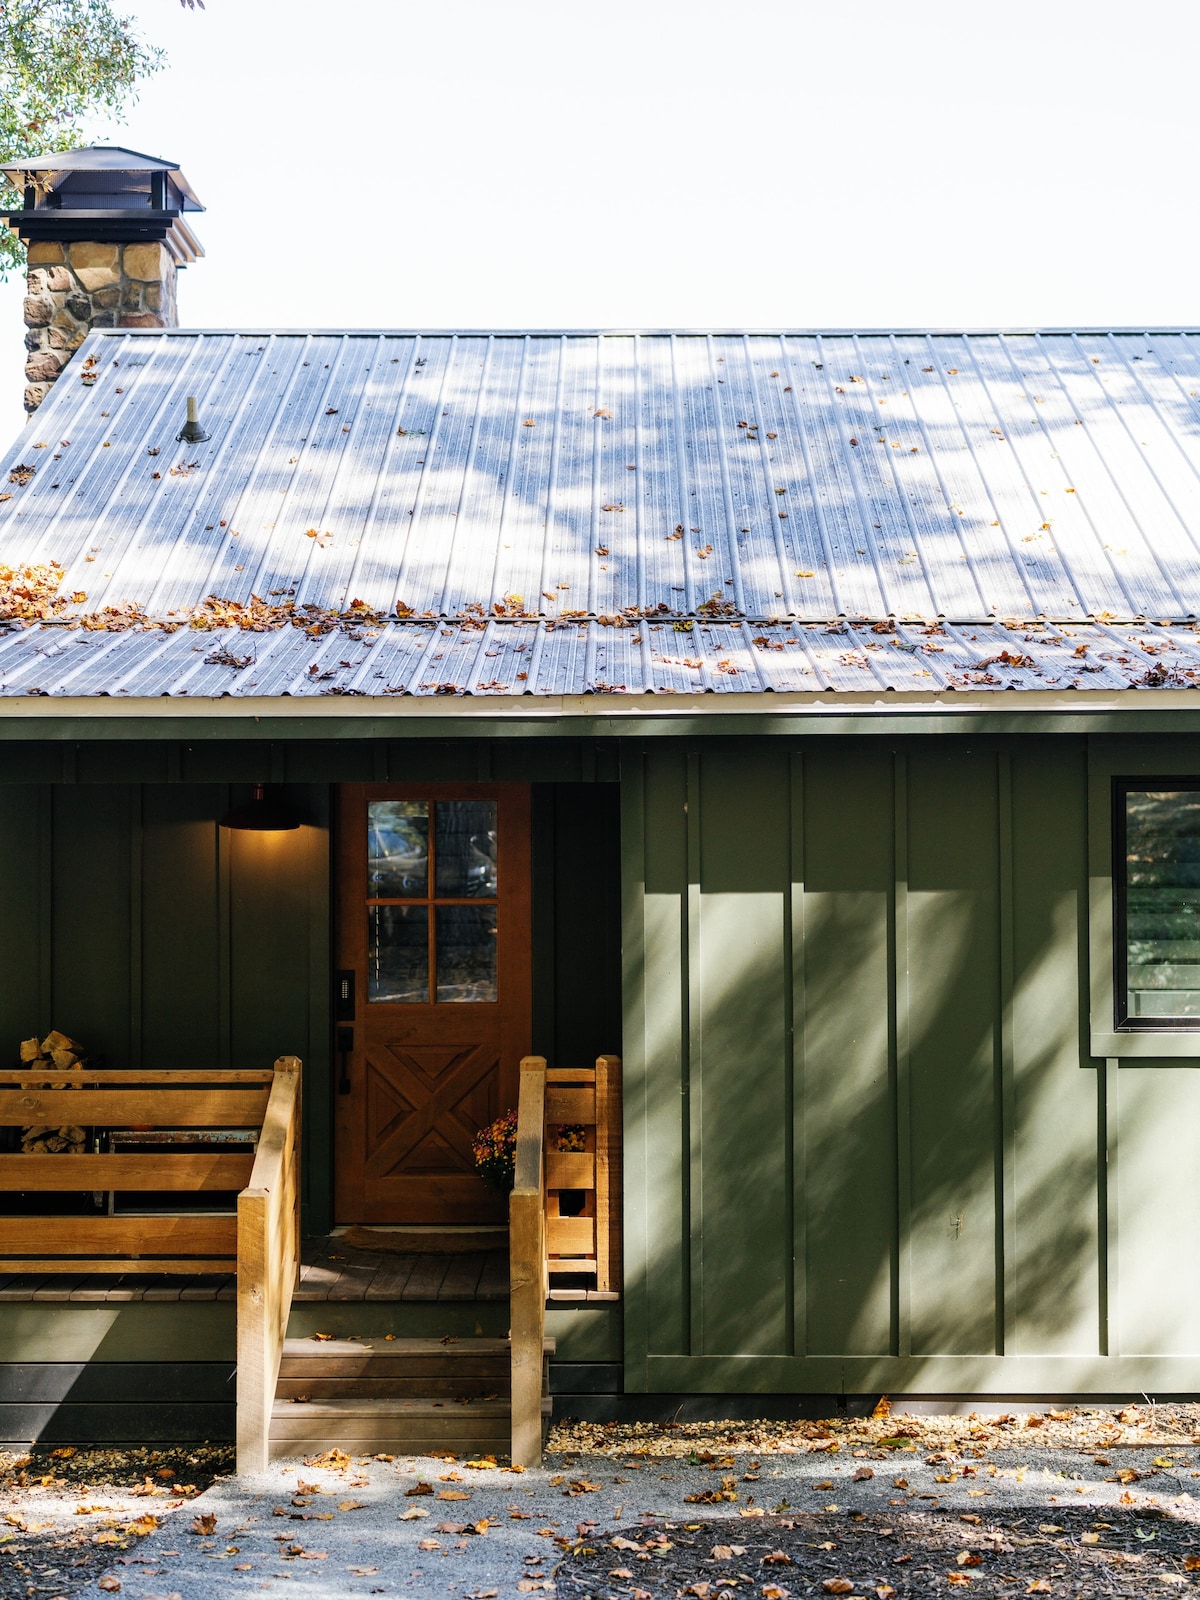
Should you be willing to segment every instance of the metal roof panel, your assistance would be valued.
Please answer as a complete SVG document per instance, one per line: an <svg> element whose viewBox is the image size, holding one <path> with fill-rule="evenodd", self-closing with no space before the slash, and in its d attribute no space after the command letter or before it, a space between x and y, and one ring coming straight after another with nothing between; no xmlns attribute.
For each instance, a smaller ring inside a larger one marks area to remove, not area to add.
<svg viewBox="0 0 1200 1600"><path fill-rule="evenodd" d="M1101 688L1188 678L1200 661L1188 620L1200 616L1200 344L1191 330L1066 331L1039 332L286 332L95 331L4 460L0 561L11 567L61 564L56 622L104 622L106 606L146 615L146 626L94 633L14 624L0 643L0 692L149 694L516 693L745 691L764 687L913 688L993 679L997 687L1055 683ZM254 609L254 628L168 634L213 598ZM191 394L211 439L186 451L176 440ZM1155 621L1175 624L1169 649L1144 649ZM987 621L1050 622L1012 633ZM294 625L289 606L304 607L312 634Z"/></svg>

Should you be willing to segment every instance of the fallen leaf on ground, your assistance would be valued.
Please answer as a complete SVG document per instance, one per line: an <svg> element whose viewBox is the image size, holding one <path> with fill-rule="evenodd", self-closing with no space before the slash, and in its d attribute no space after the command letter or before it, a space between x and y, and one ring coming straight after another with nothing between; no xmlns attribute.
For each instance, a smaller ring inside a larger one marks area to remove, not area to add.
<svg viewBox="0 0 1200 1600"><path fill-rule="evenodd" d="M433 1495L434 1491L432 1485L427 1482L419 1481L416 1485L410 1488L405 1491L406 1497Z"/></svg>
<svg viewBox="0 0 1200 1600"><path fill-rule="evenodd" d="M365 1503L354 1500L346 1500L339 1503L337 1509L340 1512L347 1512L364 1508Z"/></svg>
<svg viewBox="0 0 1200 1600"><path fill-rule="evenodd" d="M216 1515L211 1513L197 1514L194 1519L190 1530L193 1534L203 1536L211 1535L215 1530L217 1522Z"/></svg>
<svg viewBox="0 0 1200 1600"><path fill-rule="evenodd" d="M443 1490L437 1494L436 1498L440 1501L463 1501L468 1500L472 1497L469 1492L454 1490Z"/></svg>
<svg viewBox="0 0 1200 1600"><path fill-rule="evenodd" d="M835 1577L824 1580L822 1585L824 1592L832 1594L847 1594L853 1591L854 1585L849 1579L842 1577Z"/></svg>
<svg viewBox="0 0 1200 1600"><path fill-rule="evenodd" d="M114 1577L110 1576L103 1576L98 1581L98 1587L107 1592L116 1592L120 1590L122 1586L120 1581Z"/></svg>
<svg viewBox="0 0 1200 1600"><path fill-rule="evenodd" d="M853 1475L853 1481L864 1481L872 1479L875 1476L873 1468L863 1466L857 1469Z"/></svg>

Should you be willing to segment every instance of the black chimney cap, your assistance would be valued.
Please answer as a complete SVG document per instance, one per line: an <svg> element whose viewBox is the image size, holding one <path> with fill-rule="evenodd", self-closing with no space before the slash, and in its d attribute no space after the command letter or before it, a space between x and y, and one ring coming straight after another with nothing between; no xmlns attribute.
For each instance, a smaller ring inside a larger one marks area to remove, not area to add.
<svg viewBox="0 0 1200 1600"><path fill-rule="evenodd" d="M203 253L182 214L205 209L178 164L117 146L94 146L33 157L0 167L0 171L23 196L23 208L1 214L24 240L100 240L126 243L145 240L167 240L181 264Z"/></svg>

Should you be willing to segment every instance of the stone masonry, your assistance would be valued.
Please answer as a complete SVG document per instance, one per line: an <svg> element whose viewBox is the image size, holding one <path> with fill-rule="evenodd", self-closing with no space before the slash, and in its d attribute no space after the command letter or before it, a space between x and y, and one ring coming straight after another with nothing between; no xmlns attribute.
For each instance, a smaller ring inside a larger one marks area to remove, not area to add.
<svg viewBox="0 0 1200 1600"><path fill-rule="evenodd" d="M110 243L83 241L61 243L42 240L28 245L27 293L24 304L27 385L23 396L27 413L36 410L87 333L94 327L160 328L177 326L176 265L168 246L160 242Z"/></svg>

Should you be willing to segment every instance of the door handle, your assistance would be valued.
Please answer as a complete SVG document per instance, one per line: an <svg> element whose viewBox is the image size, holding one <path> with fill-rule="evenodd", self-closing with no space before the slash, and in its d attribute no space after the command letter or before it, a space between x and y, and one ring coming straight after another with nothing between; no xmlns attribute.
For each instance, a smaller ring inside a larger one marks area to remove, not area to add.
<svg viewBox="0 0 1200 1600"><path fill-rule="evenodd" d="M339 1062L338 1093L347 1096L352 1090L350 1071L350 1056L354 1047L354 1033L351 1027L338 1027L336 1031Z"/></svg>

